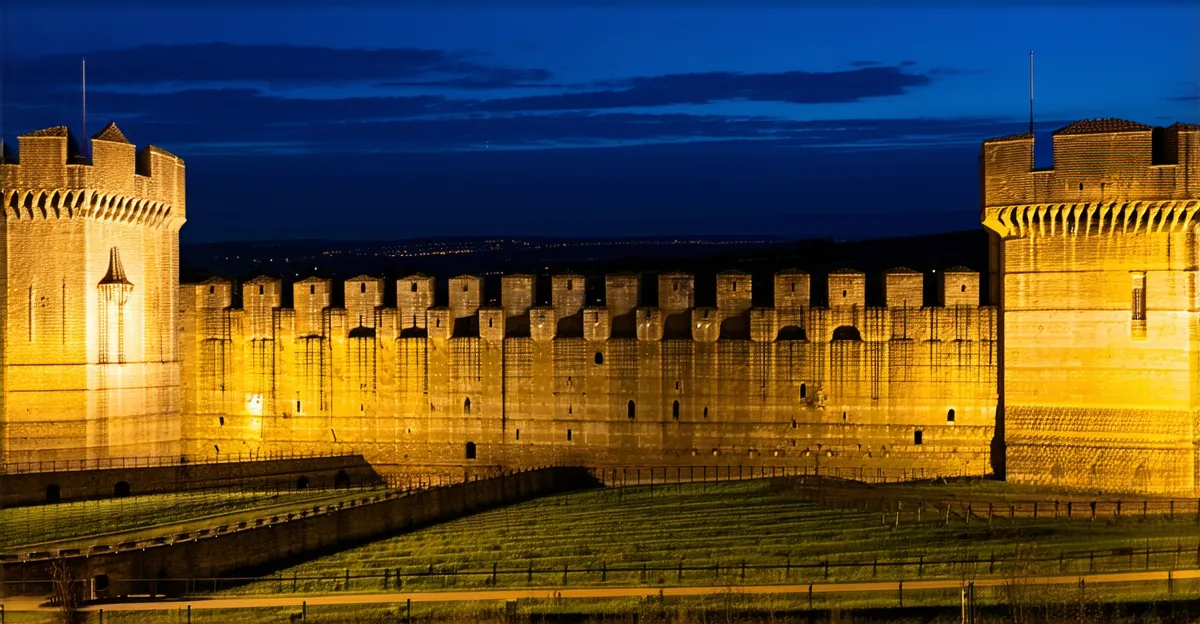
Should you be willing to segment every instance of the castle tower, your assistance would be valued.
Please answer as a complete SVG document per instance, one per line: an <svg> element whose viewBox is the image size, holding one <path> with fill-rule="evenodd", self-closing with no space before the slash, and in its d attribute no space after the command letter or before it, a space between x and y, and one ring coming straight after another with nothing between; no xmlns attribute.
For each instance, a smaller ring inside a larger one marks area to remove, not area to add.
<svg viewBox="0 0 1200 624"><path fill-rule="evenodd" d="M23 134L15 159L9 154L0 155L0 189L4 222L0 274L6 282L0 289L0 385L0 455L7 461L179 455L181 362L177 341L179 300L178 233L186 218L183 160L151 145L138 151L112 123L92 137L92 163L81 157L74 139L64 126Z"/></svg>
<svg viewBox="0 0 1200 624"><path fill-rule="evenodd" d="M980 154L983 223L991 232L991 293L1001 301L1000 415L997 430L1004 442L1003 466L1010 481L1192 496L1197 490L1200 395L1200 332L1196 323L1196 281L1199 262L1196 216L1200 201L1200 126L1180 124L1160 129L1114 118L1076 122L1053 133L1054 166L1047 169L1032 169L1033 136L1023 134L985 141ZM954 281L962 276L945 275L945 304L974 303L974 284Z"/></svg>

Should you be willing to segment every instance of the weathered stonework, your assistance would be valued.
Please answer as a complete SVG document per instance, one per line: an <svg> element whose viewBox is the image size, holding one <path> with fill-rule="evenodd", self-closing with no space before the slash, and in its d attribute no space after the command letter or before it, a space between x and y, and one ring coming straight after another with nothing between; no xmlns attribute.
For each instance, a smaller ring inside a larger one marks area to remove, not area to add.
<svg viewBox="0 0 1200 624"><path fill-rule="evenodd" d="M1120 120L1092 120L1073 124L1054 133L1054 167L1042 170L1031 169L1032 136L1020 135L985 142L981 153L982 221L992 232L992 286L995 298L1002 301L1002 431L1007 450L1007 479L1020 482L1061 484L1091 488L1191 494L1197 490L1200 388L1196 275L1198 261L1196 213L1200 205L1200 127L1182 123L1159 129Z"/></svg>
<svg viewBox="0 0 1200 624"><path fill-rule="evenodd" d="M1003 310L979 305L980 274L960 268L939 273L939 306L923 307L923 275L901 268L885 275L884 307L866 307L865 275L844 269L828 276L828 306L814 307L808 274L782 271L766 286L734 270L716 276L716 307L696 307L692 275L659 273L657 307L642 306L640 275L608 274L604 305L587 305L584 275L553 275L550 306L538 306L533 275L504 276L499 306L486 306L482 278L463 275L450 280L448 306L435 306L433 278L417 275L390 284L366 275L338 284L314 277L291 284L261 277L241 285L239 309L227 280L178 286L177 233L184 220L183 162L153 147L136 154L114 125L96 135L94 165L77 161L64 128L23 135L19 165L0 148L4 216L1 449L4 461L111 456L357 450L373 463L429 469L569 463L596 466L768 465L830 470L862 477L983 474L997 465L1016 481L1180 494L1196 492L1200 438L1195 213L1200 203L1200 131L1192 125L1153 129L1129 122L1104 120L1076 123L1056 133L1054 169L1032 171L1032 137L1021 135L988 141L981 152L982 221L993 233L989 300L1003 302ZM774 307L752 306L755 286L773 288ZM396 288L396 308L383 308L384 288ZM333 288L344 290L344 306L331 306ZM282 308L284 288L292 289L292 308Z"/></svg>
<svg viewBox="0 0 1200 624"><path fill-rule="evenodd" d="M637 307L640 278L635 275L608 275L605 307L584 306L585 278L579 275L553 277L553 306L537 308L532 276L504 277L499 307L482 307L482 280L466 275L450 280L448 308L431 307L432 280L421 276L396 282L398 309L381 308L383 282L365 276L344 282L345 308L329 308L331 283L321 279L293 283L295 309L279 309L281 283L261 277L242 285L242 309L231 309L231 284L220 279L183 287L181 348L185 360L184 431L188 452L202 453L216 444L230 452L324 449L348 445L379 464L532 466L558 462L600 465L764 464L861 470L868 475L988 473L996 399L995 308L978 306L979 273L960 271L947 276L947 306L922 308L921 274L888 274L889 308L865 308L865 275L850 270L830 276L830 308L811 308L808 275L792 272L775 276L778 307L751 308L751 276L731 271L717 276L717 308L693 308L691 275L663 274L658 279L660 308Z"/></svg>
<svg viewBox="0 0 1200 624"><path fill-rule="evenodd" d="M185 219L184 165L179 158L153 146L137 151L112 123L92 138L92 164L79 157L66 128L53 128L19 136L19 164L7 153L0 157L0 197L3 213L0 298L2 406L0 410L0 449L5 461L118 456L179 455L182 426L179 357L177 352L178 232Z"/></svg>

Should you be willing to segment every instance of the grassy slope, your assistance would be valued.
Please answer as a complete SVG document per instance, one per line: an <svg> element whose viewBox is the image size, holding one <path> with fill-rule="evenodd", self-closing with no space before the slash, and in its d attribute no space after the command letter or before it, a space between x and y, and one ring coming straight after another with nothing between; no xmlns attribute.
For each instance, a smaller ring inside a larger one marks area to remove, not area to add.
<svg viewBox="0 0 1200 624"><path fill-rule="evenodd" d="M601 574L581 571L608 566L607 584L705 584L741 582L741 563L775 565L832 563L829 580L917 578L917 566L838 568L837 563L924 559L923 577L959 577L963 568L930 562L973 555L984 561L973 566L976 574L989 574L992 552L1001 560L1022 554L1055 559L1021 564L1039 573L1086 572L1092 565L1087 559L1059 566L1058 553L1097 551L1094 571L1146 569L1145 557L1105 557L1115 548L1182 549L1182 554L1152 555L1149 569L1195 566L1198 546L1195 519L1097 522L1038 519L999 520L990 528L986 521L962 522L884 523L880 513L829 509L773 493L767 480L698 485L601 490L553 497L472 516L305 563L281 572L289 591L293 575L299 576L297 591L345 590L335 579L346 574L419 573L433 567L436 574L406 578L404 589L489 586L489 575L448 577L443 571L453 569L490 572L494 563L515 573L499 576L497 586L526 586L528 565L546 572L534 575L534 585L562 585L564 564L574 571L567 576L569 585L601 585ZM785 580L785 571L748 568L745 583L824 581L823 569L793 570ZM383 590L382 580L352 580L352 591ZM267 581L234 590L275 592L280 583ZM676 568L682 560L686 567L704 567L708 570L685 571L681 581ZM641 578L641 565L668 568ZM1007 567L1000 563L994 574L1006 574ZM619 573L617 567L635 568L635 572ZM711 570L714 563L723 567L718 576ZM331 580L303 580L307 575Z"/></svg>

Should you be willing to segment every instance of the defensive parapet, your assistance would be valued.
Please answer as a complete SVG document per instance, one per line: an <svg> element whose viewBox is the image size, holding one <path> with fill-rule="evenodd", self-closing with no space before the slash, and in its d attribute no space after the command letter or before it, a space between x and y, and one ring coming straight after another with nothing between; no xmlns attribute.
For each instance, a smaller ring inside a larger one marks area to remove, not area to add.
<svg viewBox="0 0 1200 624"><path fill-rule="evenodd" d="M1187 495L1197 490L1200 395L1195 289L1198 268L1196 214L1200 207L1200 126L1178 123L1162 129L1117 119L1079 121L1054 132L1053 167L1032 169L1033 138L1026 134L985 141L981 149L982 221L991 232L991 292L1002 301L1002 414L1008 478L1015 481ZM947 275L946 299L957 296Z"/></svg>
<svg viewBox="0 0 1200 624"><path fill-rule="evenodd" d="M0 148L0 203L4 224L0 265L0 311L3 403L0 412L0 453L6 460L91 458L109 455L170 455L178 452L179 404L173 397L179 385L178 320L178 233L186 214L184 162L153 145L137 150L113 123L91 137L91 160L83 157L74 138L64 126L20 135L18 152Z"/></svg>
<svg viewBox="0 0 1200 624"><path fill-rule="evenodd" d="M1180 226L1191 221L1195 211L1194 199L1200 195L1200 125L1179 123L1161 129L1115 118L1078 121L1053 133L1053 167L1033 169L1033 137L1027 133L984 141L980 156L983 210L980 218L988 228L1003 235L1023 233L1035 228L1041 233L1078 226L1085 229L1147 226L1147 220L1156 227Z"/></svg>
<svg viewBox="0 0 1200 624"><path fill-rule="evenodd" d="M0 187L3 191L5 217L11 219L65 219L84 218L168 225L177 231L185 219L184 163L181 159L156 146L146 146L137 151L115 124L111 123L91 138L92 155L90 163L80 155L77 142L66 127L54 127L19 136L17 154L8 153L0 162Z"/></svg>

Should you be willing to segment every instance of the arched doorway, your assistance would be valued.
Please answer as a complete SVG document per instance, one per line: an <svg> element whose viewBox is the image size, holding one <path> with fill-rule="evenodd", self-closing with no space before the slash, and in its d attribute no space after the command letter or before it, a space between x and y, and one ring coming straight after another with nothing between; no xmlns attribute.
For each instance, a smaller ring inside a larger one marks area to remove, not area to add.
<svg viewBox="0 0 1200 624"><path fill-rule="evenodd" d="M115 497L121 498L130 496L131 492L131 486L129 482L125 481L119 481L114 486L113 493Z"/></svg>
<svg viewBox="0 0 1200 624"><path fill-rule="evenodd" d="M60 486L56 484L51 484L46 486L45 495L45 502L52 504L58 503L61 501Z"/></svg>
<svg viewBox="0 0 1200 624"><path fill-rule="evenodd" d="M296 489L298 490L309 489L309 480L307 476L302 475L297 479L296 484Z"/></svg>
<svg viewBox="0 0 1200 624"><path fill-rule="evenodd" d="M472 460L476 459L477 452L476 449L476 445L473 441L466 442L465 454L466 460Z"/></svg>
<svg viewBox="0 0 1200 624"><path fill-rule="evenodd" d="M627 415L629 420L635 419L636 415L636 408L634 400L629 400L627 406Z"/></svg>
<svg viewBox="0 0 1200 624"><path fill-rule="evenodd" d="M343 489L350 488L351 484L351 478L345 470L339 470L334 477L334 489Z"/></svg>

